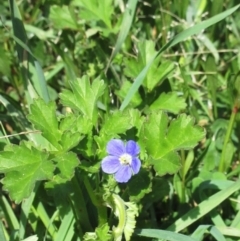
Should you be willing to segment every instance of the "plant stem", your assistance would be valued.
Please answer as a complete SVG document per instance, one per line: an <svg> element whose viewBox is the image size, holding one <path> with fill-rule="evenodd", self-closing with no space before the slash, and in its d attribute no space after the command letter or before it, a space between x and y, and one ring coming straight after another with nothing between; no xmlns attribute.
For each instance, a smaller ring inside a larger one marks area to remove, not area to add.
<svg viewBox="0 0 240 241"><path fill-rule="evenodd" d="M182 181L181 179L182 194L180 195L181 203L184 203L186 201L185 194L185 157L186 159L184 150L181 150L181 158L182 162L181 173L181 177Z"/></svg>
<svg viewBox="0 0 240 241"><path fill-rule="evenodd" d="M219 170L220 172L224 172L226 168L225 163L226 155L227 145L230 139L231 134L232 132L233 126L237 111L238 111L238 109L237 105L233 105L235 106L233 107L229 123L226 135L224 141L224 143L222 152L219 166Z"/></svg>
<svg viewBox="0 0 240 241"><path fill-rule="evenodd" d="M84 180L85 188L86 188L92 202L96 207L98 212L98 226L100 226L106 223L107 221L107 211L106 207L105 207L100 199L100 198L97 197L94 191L90 182L89 181L88 177L85 177Z"/></svg>

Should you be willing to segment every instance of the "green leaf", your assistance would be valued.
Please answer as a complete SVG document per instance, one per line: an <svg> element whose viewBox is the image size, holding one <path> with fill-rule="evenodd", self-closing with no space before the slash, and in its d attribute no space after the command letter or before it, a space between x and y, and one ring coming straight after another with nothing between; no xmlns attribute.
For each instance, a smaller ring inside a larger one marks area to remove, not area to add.
<svg viewBox="0 0 240 241"><path fill-rule="evenodd" d="M54 102L50 102L47 104L41 99L36 99L38 100L34 100L34 103L30 105L30 109L31 113L32 114L28 115L28 119L33 123L36 129L42 131L42 136L46 138L51 144L59 150L61 149L61 147L59 143L59 141L61 138L61 133L58 129L58 121L56 115L56 106Z"/></svg>
<svg viewBox="0 0 240 241"><path fill-rule="evenodd" d="M204 238L204 234L207 233L207 234L209 233L214 237L215 237L216 240L221 241L226 241L226 240L223 235L222 232L221 234L222 230L223 229L218 230L217 227L210 225L200 225L194 232L191 236L192 237L198 240L202 240ZM221 230L221 232L219 231Z"/></svg>
<svg viewBox="0 0 240 241"><path fill-rule="evenodd" d="M103 81L98 79L93 80L92 84L90 84L90 80L87 76L83 76L81 79L77 79L76 81L71 82L72 91L66 90L65 90L60 94L60 98L63 105L67 106L73 109L81 111L83 115L89 119L94 125L96 122L98 113L97 110L97 101L100 96L104 93L105 86Z"/></svg>
<svg viewBox="0 0 240 241"><path fill-rule="evenodd" d="M118 96L120 100L123 100L125 97L128 91L131 86L131 82L127 80L125 80L122 85L120 90L116 90L115 92L117 96ZM141 104L142 100L140 95L137 91L132 98L130 102L130 106L135 107Z"/></svg>
<svg viewBox="0 0 240 241"><path fill-rule="evenodd" d="M115 111L113 114L109 114L106 118L102 128L100 132L100 135L107 135L112 137L116 135L117 134L124 133L124 132L132 127L130 116L131 118L130 114L129 116L130 111L126 111L123 113L119 111Z"/></svg>
<svg viewBox="0 0 240 241"><path fill-rule="evenodd" d="M107 223L101 226L96 228L95 231L96 232L87 232L84 234L83 241L107 241L112 240L112 238L110 234L109 233L109 227Z"/></svg>
<svg viewBox="0 0 240 241"><path fill-rule="evenodd" d="M132 201L136 202L143 198L147 193L151 192L151 181L150 172L143 169L136 175L134 175L131 179L131 181L127 184L129 189L130 201Z"/></svg>
<svg viewBox="0 0 240 241"><path fill-rule="evenodd" d="M33 147L30 149L26 147L24 143L21 143L20 146L12 145L7 147L6 150L0 153L0 172L5 174L5 177L2 181L5 190L9 192L10 196L16 203L20 203L23 199L29 196L33 190L36 181L44 180L52 178L54 169L55 169L53 163L48 160L48 154L38 150Z"/></svg>
<svg viewBox="0 0 240 241"><path fill-rule="evenodd" d="M77 145L80 141L82 138L83 140L83 136L79 135L81 134L77 132L67 131L65 131L62 136L60 142L62 146L64 151L67 151L71 149Z"/></svg>
<svg viewBox="0 0 240 241"><path fill-rule="evenodd" d="M210 171L215 169L218 165L220 158L220 154L216 147L216 141L212 139L206 151L206 153L203 158L203 169Z"/></svg>
<svg viewBox="0 0 240 241"><path fill-rule="evenodd" d="M160 155L158 153L160 148L163 148L164 141L166 132L168 125L168 117L164 112L161 112L157 113L153 113L148 116L148 117L145 121L141 130L140 136L142 136L142 139L140 139L140 143L142 143L142 145L146 147L146 149L151 156L156 158ZM154 145L151 144L154 143Z"/></svg>
<svg viewBox="0 0 240 241"><path fill-rule="evenodd" d="M180 111L186 108L185 98L178 96L176 92L171 92L169 93L162 93L157 100L153 102L153 103L150 107L151 110L165 110L171 112L175 114L179 113Z"/></svg>
<svg viewBox="0 0 240 241"><path fill-rule="evenodd" d="M28 236L30 237L23 239L25 240L20 240L23 241L38 241L38 239L37 235L31 235L33 236Z"/></svg>
<svg viewBox="0 0 240 241"><path fill-rule="evenodd" d="M174 146L174 149L189 149L193 148L197 145L200 140L202 140L205 135L205 133L203 129L199 126L194 126L194 119L191 117L184 114L183 114L178 117L178 118L173 120L170 125L168 130L167 137L168 142L173 146Z"/></svg>
<svg viewBox="0 0 240 241"><path fill-rule="evenodd" d="M180 160L178 155L176 151L182 149L189 149L194 147L204 136L204 131L199 127L193 126L193 119L184 115L179 116L179 117L171 122L168 128L168 119L167 115L163 112L159 112L150 114L148 118L144 124L141 131L142 140L140 140L141 146L145 146L147 151L150 156L149 163L153 165L155 170L159 175L163 175L167 173L173 174L177 172L180 167Z"/></svg>
<svg viewBox="0 0 240 241"><path fill-rule="evenodd" d="M76 154L72 153L73 152L69 152L55 157L54 160L56 162L56 166L60 171L60 175L59 173L60 178L64 181L70 180L73 176L74 175L74 171L75 167L77 167L80 163L79 159L77 158Z"/></svg>
<svg viewBox="0 0 240 241"><path fill-rule="evenodd" d="M172 151L172 152L164 154L163 155L161 158L156 158L150 159L149 163L153 165L154 166L154 170L156 171L158 175L162 176L166 174L173 174L177 172L180 168L181 164L180 163L180 159L179 155L175 152Z"/></svg>
<svg viewBox="0 0 240 241"><path fill-rule="evenodd" d="M6 231L3 225L2 220L0 223L0 237L2 241L7 241L7 239L5 237L4 230L6 233Z"/></svg>
<svg viewBox="0 0 240 241"><path fill-rule="evenodd" d="M152 203L161 201L162 199L168 195L169 195L170 191L170 186L168 180L167 180L163 178L158 177L154 177L152 181L152 192L151 192L144 196L143 200L142 201L145 205L146 210L150 205L151 207Z"/></svg>
<svg viewBox="0 0 240 241"><path fill-rule="evenodd" d="M91 122L86 118L84 118L80 115L77 115L77 116L72 113L67 113L69 114L62 119L61 120L59 127L60 131L64 132L65 131L71 130L72 133L77 132L81 133L82 134L87 134L91 131L93 126Z"/></svg>
<svg viewBox="0 0 240 241"><path fill-rule="evenodd" d="M7 76L10 76L10 66L12 61L11 61L9 52L6 51L3 47L4 46L0 46L1 57L0 60L0 73L2 73Z"/></svg>
<svg viewBox="0 0 240 241"><path fill-rule="evenodd" d="M135 58L129 59L125 59L125 64L126 68L124 69L124 73L128 76L132 78L134 78L140 73L155 54L157 54L157 51L155 51L155 45L153 41L143 41L138 44L138 55L136 59ZM171 61L167 60L161 60L159 55L159 57L154 60L153 63L149 69L149 70L143 83L144 86L150 91L158 84L160 84L169 73L174 69L174 65Z"/></svg>
<svg viewBox="0 0 240 241"><path fill-rule="evenodd" d="M106 241L111 240L112 237L111 236L109 233L109 226L107 223L101 226L96 228L96 230L95 230L99 241Z"/></svg>
<svg viewBox="0 0 240 241"><path fill-rule="evenodd" d="M152 238L156 238L160 240L173 241L198 241L195 239L182 234L178 234L174 232L164 230L148 229L138 229L140 230L136 230L134 234L140 236L142 236Z"/></svg>
<svg viewBox="0 0 240 241"><path fill-rule="evenodd" d="M106 25L110 30L111 28L111 16L113 12L114 8L113 7L113 0L103 0L100 2L96 0L90 0L92 1L84 0L74 0L72 3L72 5L81 7L80 15L83 19L92 21L93 20L98 20L96 21L102 20Z"/></svg>
<svg viewBox="0 0 240 241"><path fill-rule="evenodd" d="M52 22L53 22L53 26L58 29L71 29L78 30L78 26L76 21L75 20L72 16L70 10L69 12L69 7L65 5L61 6L61 7L56 5L52 5L50 9L50 15L49 17Z"/></svg>

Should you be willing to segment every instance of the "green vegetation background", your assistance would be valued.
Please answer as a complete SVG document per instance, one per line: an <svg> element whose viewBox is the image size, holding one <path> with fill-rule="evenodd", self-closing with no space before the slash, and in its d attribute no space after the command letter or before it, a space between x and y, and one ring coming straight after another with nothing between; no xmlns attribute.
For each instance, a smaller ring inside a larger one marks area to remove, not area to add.
<svg viewBox="0 0 240 241"><path fill-rule="evenodd" d="M185 113L195 118L196 123L205 129L206 136L193 151L180 153L181 157L189 161L192 170L188 174L175 175L171 182L171 186L174 190L173 199L163 191L160 201L154 202L155 206L138 220L139 228L168 229L174 231L183 231L187 236L195 232L195 237L202 237L195 240L240 240L239 186L235 187L226 193L228 189L239 177L239 160L240 116L238 112L240 101L240 81L239 77L240 63L240 17L239 10L210 27L165 50L154 62L143 83L136 93L132 94L129 103L125 102L133 82L156 53L179 33L195 25L239 4L239 0L153 0L149 1L95 0L49 1L45 0L14 1L10 0L0 2L1 29L0 34L0 151L10 142L16 144L34 134L25 119L33 99L40 96L47 102L51 100L56 102L59 114L66 112L59 100L59 93L71 87L70 82L87 74L90 80L97 78L104 80L106 86L102 103L98 103L99 109L123 109L130 107L148 111L149 106L156 109L163 101L152 105L161 94L166 103L162 106L173 115ZM28 207L14 204L5 192L1 191L0 207L3 224L1 234L5 233L1 240L17 240L16 229L24 230L21 238L37 234L40 240L60 240L61 234L54 229L62 227L60 220L54 227L48 215L59 215L41 186L37 199ZM187 221L195 201L199 203L204 200L202 217L198 216L194 225L190 226L193 222ZM213 189L198 197L193 193L203 180L214 180L212 186L202 187L202 189ZM151 237L167 237L161 234L142 230L142 236ZM28 225L22 224L24 207L29 215ZM216 189L226 191L211 199L206 199L215 193ZM181 187L182 183L190 201L187 203ZM221 200L223 204L209 213L216 205L215 200ZM170 92L174 94L169 99L165 96ZM184 102L179 101L177 96L184 97ZM181 240L172 236L169 240ZM211 233L203 238L203 233ZM234 197L228 197L235 191ZM78 240L75 234L72 240ZM186 213L185 219L180 219ZM141 240L138 235L135 240ZM176 222L174 226L168 226Z"/></svg>

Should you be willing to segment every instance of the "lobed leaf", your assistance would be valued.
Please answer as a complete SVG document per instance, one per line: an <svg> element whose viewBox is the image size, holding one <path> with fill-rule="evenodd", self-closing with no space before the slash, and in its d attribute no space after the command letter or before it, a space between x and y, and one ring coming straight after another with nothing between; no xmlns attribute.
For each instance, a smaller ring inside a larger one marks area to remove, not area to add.
<svg viewBox="0 0 240 241"><path fill-rule="evenodd" d="M64 151L67 151L71 149L77 145L83 137L79 132L74 132L67 130L69 131L66 131L62 134L60 143L62 146Z"/></svg>
<svg viewBox="0 0 240 241"><path fill-rule="evenodd" d="M124 70L125 75L134 78L139 75L139 74L144 68L151 59L152 57L153 56L157 54L157 51L155 51L155 45L153 41L143 41L138 44L138 54L137 58L127 59L125 59L125 66L126 66ZM158 56L153 62L143 82L143 86L144 86L149 90L147 91L152 91L156 85L160 84L169 73L174 69L174 63L168 60L161 59L161 56Z"/></svg>
<svg viewBox="0 0 240 241"><path fill-rule="evenodd" d="M56 167L59 169L60 173L59 175L62 180L67 181L65 180L69 180L73 177L74 173L74 169L79 165L79 161L75 153L71 152L69 152L55 157L54 160L56 163Z"/></svg>
<svg viewBox="0 0 240 241"><path fill-rule="evenodd" d="M50 13L49 17L53 24L55 28L60 29L69 29L78 30L78 25L76 21L72 16L68 6L64 5L62 6L52 5L50 9Z"/></svg>
<svg viewBox="0 0 240 241"><path fill-rule="evenodd" d="M90 121L95 124L97 119L97 101L100 96L104 93L105 86L103 81L98 79L93 80L92 84L90 84L90 80L87 76L83 76L81 79L77 79L76 81L71 82L72 90L73 91L65 90L60 94L60 98L63 105L67 106L73 109L81 111L83 115L87 117Z"/></svg>
<svg viewBox="0 0 240 241"><path fill-rule="evenodd" d="M178 150L183 149L189 149L194 147L204 136L204 131L199 127L193 125L193 119L185 115L181 115L176 119L171 122L168 128L168 118L166 114L162 111L157 113L155 112L149 115L149 117L142 127L141 134L143 140L141 140L141 145L146 147L146 149L150 156L149 163L153 165L155 170L159 175L163 175L167 173L173 174L177 172L180 167L180 159L177 153Z"/></svg>
<svg viewBox="0 0 240 241"><path fill-rule="evenodd" d="M112 137L117 134L123 133L128 129L132 127L130 118L129 111L127 111L123 113L119 111L115 111L113 114L109 114L106 118L103 126L99 134L111 136Z"/></svg>
<svg viewBox="0 0 240 241"><path fill-rule="evenodd" d="M157 100L156 100L151 104L150 109L153 110L163 110L177 114L182 110L186 108L186 103L184 98L179 96L178 96L176 92L172 92L168 93L162 93Z"/></svg>
<svg viewBox="0 0 240 241"><path fill-rule="evenodd" d="M30 105L30 108L31 114L28 115L28 119L34 124L35 128L43 132L42 133L42 134L53 146L59 150L61 147L59 143L59 141L61 138L61 133L58 129L58 121L56 115L56 106L54 102L50 102L47 104L41 99L36 99L33 104Z"/></svg>
<svg viewBox="0 0 240 241"><path fill-rule="evenodd" d="M113 12L114 8L113 7L113 0L103 0L100 2L96 0L90 0L92 1L84 0L79 0L81 1L74 0L72 3L72 5L81 7L80 15L81 17L82 18L86 20L98 20L96 21L102 20L109 29L111 29L111 16Z"/></svg>
<svg viewBox="0 0 240 241"><path fill-rule="evenodd" d="M32 192L36 182L37 181L49 179L53 176L53 172L55 168L52 162L48 161L48 154L38 150L33 147L30 149L26 147L24 143L21 143L20 146L13 145L9 146L6 150L0 153L0 173L4 173L5 177L2 181L5 190L9 192L11 198L17 203L21 202L23 199L28 197Z"/></svg>

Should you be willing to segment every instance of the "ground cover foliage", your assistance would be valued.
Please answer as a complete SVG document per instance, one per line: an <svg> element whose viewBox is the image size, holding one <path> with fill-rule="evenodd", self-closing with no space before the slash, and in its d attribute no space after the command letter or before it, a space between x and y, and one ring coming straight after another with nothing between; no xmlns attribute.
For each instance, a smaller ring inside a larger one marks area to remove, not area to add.
<svg viewBox="0 0 240 241"><path fill-rule="evenodd" d="M239 4L237 0L162 0L141 1L133 0L50 0L24 1L10 0L0 2L1 27L0 32L0 79L0 173L1 181L0 208L1 214L0 241L35 240L53 241L164 240L176 241L223 240L234 241L240 239L239 173L240 103L240 60L239 47L240 25Z"/></svg>

